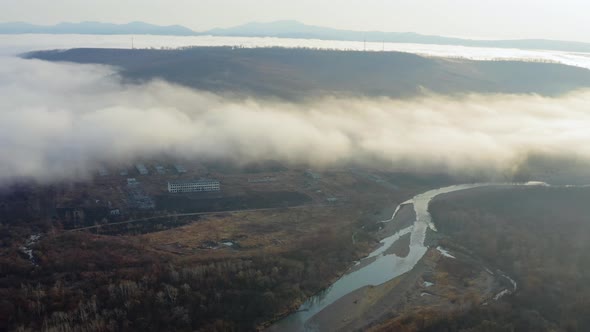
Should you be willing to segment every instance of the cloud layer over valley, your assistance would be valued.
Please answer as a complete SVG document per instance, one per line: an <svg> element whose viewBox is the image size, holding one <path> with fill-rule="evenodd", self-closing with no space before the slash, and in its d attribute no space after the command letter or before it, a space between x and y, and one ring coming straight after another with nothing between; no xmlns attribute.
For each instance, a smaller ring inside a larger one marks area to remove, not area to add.
<svg viewBox="0 0 590 332"><path fill-rule="evenodd" d="M302 103L277 102L259 99L231 99L158 81L137 85L122 84L114 69L104 66L64 64L2 57L0 68L0 183L25 176L41 180L57 180L86 176L102 163L113 164L165 154L175 158L228 159L239 163L272 159L290 163L308 163L315 167L327 166L350 161L364 163L380 162L399 168L437 169L456 174L475 171L490 174L510 174L530 153L536 153L590 159L590 91L579 91L557 98L528 95L470 95L459 98L434 95L404 101L385 98L363 98L327 97Z"/></svg>

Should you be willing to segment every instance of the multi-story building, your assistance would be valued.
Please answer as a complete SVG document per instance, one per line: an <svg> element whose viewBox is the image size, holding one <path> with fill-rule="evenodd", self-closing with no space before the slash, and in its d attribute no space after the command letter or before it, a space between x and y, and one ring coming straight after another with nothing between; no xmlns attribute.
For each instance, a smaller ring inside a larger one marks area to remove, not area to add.
<svg viewBox="0 0 590 332"><path fill-rule="evenodd" d="M211 192L220 191L220 183L218 180L210 179L200 179L198 180L190 180L176 181L168 182L168 191L171 193L178 193L201 192Z"/></svg>

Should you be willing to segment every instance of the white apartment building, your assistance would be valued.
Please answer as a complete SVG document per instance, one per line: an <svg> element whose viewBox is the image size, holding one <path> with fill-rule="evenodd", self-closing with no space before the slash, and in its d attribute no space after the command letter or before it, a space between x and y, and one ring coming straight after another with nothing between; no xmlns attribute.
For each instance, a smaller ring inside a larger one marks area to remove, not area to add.
<svg viewBox="0 0 590 332"><path fill-rule="evenodd" d="M211 192L220 191L220 183L218 180L210 179L201 179L199 180L192 180L176 181L168 182L168 191L171 193L179 193L202 192Z"/></svg>

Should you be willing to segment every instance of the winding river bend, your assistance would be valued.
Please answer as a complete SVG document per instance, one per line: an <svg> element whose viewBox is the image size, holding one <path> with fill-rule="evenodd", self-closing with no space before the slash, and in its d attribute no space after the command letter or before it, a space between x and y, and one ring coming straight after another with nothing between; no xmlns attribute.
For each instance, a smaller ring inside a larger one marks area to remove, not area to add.
<svg viewBox="0 0 590 332"><path fill-rule="evenodd" d="M481 187L498 186L548 186L541 182L530 182L525 184L505 183L481 183L457 185L431 190L416 196L410 200L403 203L398 206L390 219L383 221L383 223L392 222L402 206L412 204L415 212L416 218L412 225L381 241L381 246L376 250L356 264L351 270L323 292L309 299L294 313L281 320L269 328L269 331L317 331L309 322L315 315L344 296L360 288L371 285L376 286L389 281L413 269L426 252L428 248L424 245L427 229L437 230L428 211L429 204L433 198L442 194ZM394 254L387 254L387 250L402 236L410 233L410 253L405 257L399 257Z"/></svg>

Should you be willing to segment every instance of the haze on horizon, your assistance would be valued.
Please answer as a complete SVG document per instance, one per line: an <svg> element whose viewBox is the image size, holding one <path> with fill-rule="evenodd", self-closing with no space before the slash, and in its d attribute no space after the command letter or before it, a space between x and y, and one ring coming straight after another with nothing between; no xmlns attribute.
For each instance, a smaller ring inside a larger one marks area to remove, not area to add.
<svg viewBox="0 0 590 332"><path fill-rule="evenodd" d="M590 12L590 3L582 0L551 0L521 1L499 0L492 2L484 2L465 0L446 1L408 0L389 1L381 0L356 1L350 0L301 1L269 0L254 1L250 0L191 1L183 0L166 1L160 0L136 0L124 1L106 0L89 3L76 0L1 0L3 9L0 13L0 22L20 21L37 24L55 24L61 22L99 21L117 23L140 21L163 25L180 24L198 31L219 27L227 27L257 21L264 22L287 19L297 20L309 24L351 30L372 30L398 32L414 32L423 34L453 36L477 39L515 39L534 38L590 42L586 13Z"/></svg>

